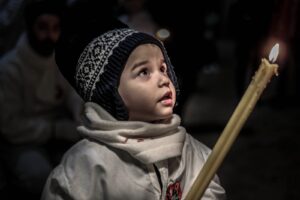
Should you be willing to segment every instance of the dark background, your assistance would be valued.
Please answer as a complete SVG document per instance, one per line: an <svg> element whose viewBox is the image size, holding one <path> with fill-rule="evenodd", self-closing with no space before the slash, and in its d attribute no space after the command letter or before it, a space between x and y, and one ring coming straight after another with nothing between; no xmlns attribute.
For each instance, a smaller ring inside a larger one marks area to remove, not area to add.
<svg viewBox="0 0 300 200"><path fill-rule="evenodd" d="M225 159L218 172L222 184L227 192L228 200L267 199L277 200L282 199L300 199L300 186L299 182L300 174L300 135L299 114L300 109L299 58L299 9L300 3L296 0L212 0L196 1L148 0L147 8L158 25L169 30L171 34L165 44L181 85L182 95L178 111L182 118L183 124L192 135L212 148L217 140L245 90L262 57L267 57L271 48L276 42L280 42L280 55L277 62L280 66L280 76L273 78ZM0 54L4 53L14 46L16 39L24 28L21 14L23 1L16 1L15 7L12 6L11 17L6 17L8 3L13 1L0 0ZM108 5L117 6L117 1L99 1L99 12ZM114 6L112 12L117 12Z"/></svg>

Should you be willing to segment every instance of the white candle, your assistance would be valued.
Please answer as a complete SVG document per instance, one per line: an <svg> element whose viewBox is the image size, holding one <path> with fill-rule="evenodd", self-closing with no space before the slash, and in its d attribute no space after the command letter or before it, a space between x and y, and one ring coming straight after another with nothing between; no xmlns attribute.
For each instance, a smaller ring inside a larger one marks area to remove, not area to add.
<svg viewBox="0 0 300 200"><path fill-rule="evenodd" d="M270 62L275 62L279 52L279 44L276 44L272 49L269 55L269 61L268 60L264 58L262 60L258 70L253 77L251 82L243 96L218 140L213 149L202 169L198 175L193 185L190 190L185 199L188 200L196 200L200 199L217 170L223 161L225 157L239 133L245 122L254 108L262 93L273 76L273 75L277 75L278 65L276 64L271 64Z"/></svg>

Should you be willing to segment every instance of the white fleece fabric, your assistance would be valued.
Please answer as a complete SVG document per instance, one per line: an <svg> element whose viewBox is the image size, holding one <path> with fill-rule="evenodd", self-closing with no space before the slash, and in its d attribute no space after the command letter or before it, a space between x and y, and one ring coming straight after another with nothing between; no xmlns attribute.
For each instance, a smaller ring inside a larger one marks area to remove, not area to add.
<svg viewBox="0 0 300 200"><path fill-rule="evenodd" d="M173 157L181 155L181 154L186 132L184 128L179 126L180 124L180 118L174 114L169 124L157 124L135 121L118 121L115 119L101 107L94 103L85 103L85 126L80 126L78 129L81 134L95 139L108 145L125 151L138 160L145 164L153 163Z"/></svg>
<svg viewBox="0 0 300 200"><path fill-rule="evenodd" d="M166 124L154 124L142 122L128 121L117 121L101 107L93 103L85 103L84 125L78 128L84 138L72 147L64 156L61 162L52 172L49 176L43 191L42 200L99 200L106 199L119 200L123 199L140 200L165 200L167 195L171 193L170 186L176 182L180 184L182 194L182 198L172 196L172 199L184 199L204 164L211 150L203 144L196 140L186 132L184 128L180 126L180 117L174 114L171 121ZM215 176L206 190L201 200L221 200L225 199L225 192L221 185L217 176Z"/></svg>

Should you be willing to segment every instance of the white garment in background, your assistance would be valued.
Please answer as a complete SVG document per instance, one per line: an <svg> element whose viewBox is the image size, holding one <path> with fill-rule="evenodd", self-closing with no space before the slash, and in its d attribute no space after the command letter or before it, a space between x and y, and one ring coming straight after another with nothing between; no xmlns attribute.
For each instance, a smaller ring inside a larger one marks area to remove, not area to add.
<svg viewBox="0 0 300 200"><path fill-rule="evenodd" d="M77 125L76 121L79 117L82 106L82 100L64 79L58 69L54 59L54 55L47 57L43 57L37 54L31 47L28 42L26 34L23 34L18 42L16 48L9 52L1 58L0 65L0 131L5 139L14 144L23 144L32 143L41 144L46 142L50 138L54 138L72 140L80 138L74 132Z"/></svg>

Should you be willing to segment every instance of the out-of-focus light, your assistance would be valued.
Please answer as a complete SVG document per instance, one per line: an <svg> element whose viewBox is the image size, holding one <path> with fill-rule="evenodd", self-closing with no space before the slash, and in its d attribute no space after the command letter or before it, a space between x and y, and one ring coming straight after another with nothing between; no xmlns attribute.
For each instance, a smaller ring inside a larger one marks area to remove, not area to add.
<svg viewBox="0 0 300 200"><path fill-rule="evenodd" d="M156 32L156 37L163 41L169 38L170 36L171 35L169 30L164 28L160 29Z"/></svg>

